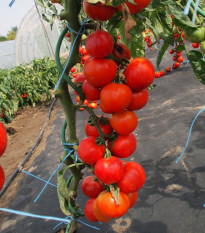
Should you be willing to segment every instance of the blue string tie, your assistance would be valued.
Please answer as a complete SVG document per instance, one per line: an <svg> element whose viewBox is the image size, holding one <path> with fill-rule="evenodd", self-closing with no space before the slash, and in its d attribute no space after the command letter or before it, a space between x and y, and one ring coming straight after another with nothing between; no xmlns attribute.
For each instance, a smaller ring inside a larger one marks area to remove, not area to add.
<svg viewBox="0 0 205 233"><path fill-rule="evenodd" d="M73 49L78 38L81 33L82 35L81 31L84 29L85 30L84 26L85 24L89 19L88 17L87 19L83 21L79 30L79 32L77 32L70 28L68 24L67 25L67 26L69 29L70 30L77 34L77 36L76 36L70 51L68 59L62 73L61 74L61 75L56 85L54 90L56 91L58 88L63 77L63 75L64 75L70 60L73 50Z"/></svg>
<svg viewBox="0 0 205 233"><path fill-rule="evenodd" d="M13 3L14 5L15 0L13 0L9 3L9 7L12 7Z"/></svg>
<svg viewBox="0 0 205 233"><path fill-rule="evenodd" d="M190 128L187 141L185 146L182 152L179 156L176 161L177 164L178 162L181 158L185 151L188 145L191 134L192 128L196 120L200 113L201 114L205 109L205 107L203 108L198 112L193 121Z"/></svg>

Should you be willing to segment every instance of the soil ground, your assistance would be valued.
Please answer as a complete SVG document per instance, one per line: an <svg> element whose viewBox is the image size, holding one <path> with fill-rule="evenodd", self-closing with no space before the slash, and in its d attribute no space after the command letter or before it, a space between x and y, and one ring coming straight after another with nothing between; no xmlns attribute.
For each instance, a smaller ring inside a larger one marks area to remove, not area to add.
<svg viewBox="0 0 205 233"><path fill-rule="evenodd" d="M0 163L4 170L5 176L5 181L7 181L23 160L28 152L30 151L39 136L42 129L46 121L51 104L51 100L38 106L34 108L29 106L25 108L18 110L15 117L11 123L5 125L7 130L8 140L7 147L5 152L1 158ZM59 103L60 102L56 101L52 109L47 126L44 132L40 142L33 152L31 157L25 164L24 169L26 169L31 165L34 160L45 147L46 140L48 136L51 132L52 123L56 118L57 111L61 108ZM19 173L11 184L6 191L6 197L4 194L0 199L0 207L8 208L15 195L15 193L23 176Z"/></svg>

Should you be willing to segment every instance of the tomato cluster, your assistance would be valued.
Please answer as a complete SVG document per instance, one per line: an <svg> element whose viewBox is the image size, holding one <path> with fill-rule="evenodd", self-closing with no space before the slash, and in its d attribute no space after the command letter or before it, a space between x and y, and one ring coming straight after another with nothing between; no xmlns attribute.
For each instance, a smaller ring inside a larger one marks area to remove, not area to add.
<svg viewBox="0 0 205 233"><path fill-rule="evenodd" d="M0 157L2 156L6 149L7 143L7 133L5 128L3 124L0 121ZM1 190L4 184L5 177L3 169L1 165L0 166L0 190Z"/></svg>
<svg viewBox="0 0 205 233"><path fill-rule="evenodd" d="M92 114L85 124L85 131L86 137L79 143L78 150L78 154L81 161L92 171L93 175L84 178L82 184L83 193L90 198L87 202L84 209L86 217L91 221L97 221L106 222L113 218L119 217L123 215L133 206L137 199L138 191L143 185L145 181L145 172L141 165L136 162L126 162L121 159L127 158L133 154L137 147L137 141L133 132L136 128L138 124L138 117L134 111L140 109L146 105L149 97L147 89L154 80L155 71L151 62L142 56L131 60L130 50L123 44L118 42L114 44L113 39L109 33L101 30L97 30L89 35L85 43L85 49L89 58L85 61L82 73L74 79L74 83L78 86L82 85L82 90L87 101L99 101L99 105L103 115L97 116ZM129 60L129 64L125 66L120 66L124 59ZM111 53L117 60L113 60L108 57ZM111 114L109 117L104 114ZM80 101L79 96L77 101Z"/></svg>

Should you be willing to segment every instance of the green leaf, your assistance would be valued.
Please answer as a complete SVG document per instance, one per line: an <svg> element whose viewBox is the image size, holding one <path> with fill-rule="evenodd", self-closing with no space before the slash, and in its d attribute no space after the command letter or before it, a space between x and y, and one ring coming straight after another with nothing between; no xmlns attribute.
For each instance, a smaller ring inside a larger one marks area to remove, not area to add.
<svg viewBox="0 0 205 233"><path fill-rule="evenodd" d="M42 7L45 8L45 6L42 0L36 0L36 3Z"/></svg>
<svg viewBox="0 0 205 233"><path fill-rule="evenodd" d="M185 50L185 46L183 45L177 45L176 50L178 52Z"/></svg>
<svg viewBox="0 0 205 233"><path fill-rule="evenodd" d="M45 21L50 22L50 20L44 15L46 14L42 14L42 17Z"/></svg>
<svg viewBox="0 0 205 233"><path fill-rule="evenodd" d="M199 80L201 83L205 85L205 60L203 59L203 55L198 51L192 50L187 53L187 58L188 58L193 70L195 75Z"/></svg>
<svg viewBox="0 0 205 233"><path fill-rule="evenodd" d="M69 193L64 176L65 173L68 168L69 167L66 167L58 171L57 176L57 190L60 206L60 207L62 211L66 216L70 215L70 213L68 209L69 201Z"/></svg>
<svg viewBox="0 0 205 233"><path fill-rule="evenodd" d="M165 52L169 46L169 43L168 43L164 41L164 43L162 47L161 47L157 57L156 64L159 69L159 66L161 62Z"/></svg>

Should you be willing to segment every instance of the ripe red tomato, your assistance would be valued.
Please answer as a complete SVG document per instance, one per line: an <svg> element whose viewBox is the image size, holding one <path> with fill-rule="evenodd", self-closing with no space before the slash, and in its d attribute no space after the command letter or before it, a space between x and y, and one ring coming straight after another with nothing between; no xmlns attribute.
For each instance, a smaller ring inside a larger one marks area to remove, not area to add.
<svg viewBox="0 0 205 233"><path fill-rule="evenodd" d="M100 89L91 85L86 79L83 83L82 87L82 91L84 94L86 99L91 100L96 100L100 99Z"/></svg>
<svg viewBox="0 0 205 233"><path fill-rule="evenodd" d="M129 193L138 191L143 185L145 182L145 172L141 165L135 162L127 162L124 166L124 172L122 177L118 183L117 184L121 191L125 193Z"/></svg>
<svg viewBox="0 0 205 233"><path fill-rule="evenodd" d="M149 96L148 90L146 89L144 89L140 91L133 91L132 96L132 100L129 106L128 105L128 109L134 111L134 110L138 110L142 108L147 104Z"/></svg>
<svg viewBox="0 0 205 233"><path fill-rule="evenodd" d="M138 123L138 119L136 114L132 111L128 110L124 110L124 111L119 112L112 114L112 115L110 119L110 124L113 129L119 134L122 135L126 135L132 132L136 129Z"/></svg>
<svg viewBox="0 0 205 233"><path fill-rule="evenodd" d="M95 198L92 198L88 200L85 205L84 210L85 215L87 218L89 220L93 222L97 222L98 220L95 216L93 212L93 207L92 209L93 203L95 200Z"/></svg>
<svg viewBox="0 0 205 233"><path fill-rule="evenodd" d="M130 88L126 85L124 84L110 83L102 88L101 90L100 97L100 107L103 112L108 113L113 113L122 111L127 108L130 104L132 99L132 92Z"/></svg>
<svg viewBox="0 0 205 233"><path fill-rule="evenodd" d="M192 47L194 48L198 48L200 44L201 43L192 43Z"/></svg>
<svg viewBox="0 0 205 233"><path fill-rule="evenodd" d="M74 82L77 86L82 84L85 80L85 78L84 73L82 73L78 75L74 80Z"/></svg>
<svg viewBox="0 0 205 233"><path fill-rule="evenodd" d="M156 72L155 73L155 78L160 78L161 76L160 72L158 71Z"/></svg>
<svg viewBox="0 0 205 233"><path fill-rule="evenodd" d="M97 160L94 167L94 172L97 178L103 183L107 184L107 185L118 182L121 178L123 174L123 165L120 159L119 159L116 157L112 156L108 158L102 158Z"/></svg>
<svg viewBox="0 0 205 233"><path fill-rule="evenodd" d="M111 192L104 192L104 193L99 195L96 200L96 203L97 207L99 210L105 217L110 218L115 218L123 216L128 210L130 206L130 202L128 197L125 193L121 192L119 192L119 203L116 203L115 200L112 195Z"/></svg>
<svg viewBox="0 0 205 233"><path fill-rule="evenodd" d="M91 109L96 109L98 107L97 103L90 103L89 106Z"/></svg>
<svg viewBox="0 0 205 233"><path fill-rule="evenodd" d="M153 64L146 58L142 57L138 57L133 60L130 63L126 68L123 73L125 76L127 82L126 83L130 88L136 91L139 91L144 89L148 87L153 81L155 76L155 72Z"/></svg>
<svg viewBox="0 0 205 233"><path fill-rule="evenodd" d="M7 133L5 128L3 124L3 123L0 122L0 157L2 156L6 149L7 145Z"/></svg>
<svg viewBox="0 0 205 233"><path fill-rule="evenodd" d="M131 58L131 54L129 48L125 45L121 43L118 42L114 45L113 50L112 52L115 57L120 60L123 58L129 59Z"/></svg>
<svg viewBox="0 0 205 233"><path fill-rule="evenodd" d="M97 58L103 58L107 56L112 52L113 46L113 41L112 37L108 32L100 30L99 30L89 35L85 43L85 46L88 53L90 55Z"/></svg>
<svg viewBox="0 0 205 233"><path fill-rule="evenodd" d="M4 184L5 178L4 172L2 167L0 164L0 192Z"/></svg>
<svg viewBox="0 0 205 233"><path fill-rule="evenodd" d="M130 13L130 14L134 14L139 12L146 8L149 4L150 4L151 0L135 0L133 1L137 4L128 3L130 2L125 2L129 9ZM121 11L122 11L122 7L121 5L117 8Z"/></svg>
<svg viewBox="0 0 205 233"><path fill-rule="evenodd" d="M160 72L160 76L163 76L165 74L164 70L161 70Z"/></svg>
<svg viewBox="0 0 205 233"><path fill-rule="evenodd" d="M169 72L171 71L171 67L169 65L167 68L166 66L166 71Z"/></svg>
<svg viewBox="0 0 205 233"><path fill-rule="evenodd" d="M170 49L169 52L170 54L174 54L174 50L172 49Z"/></svg>
<svg viewBox="0 0 205 233"><path fill-rule="evenodd" d="M105 5L100 2L94 5L87 2L87 0L84 0L83 3L83 8L88 17L94 20L105 21L109 19L113 16L116 11L116 7L115 9L114 7Z"/></svg>
<svg viewBox="0 0 205 233"><path fill-rule="evenodd" d="M113 81L113 80L115 77L117 71L117 67L115 62L114 61L110 59L108 59L100 58L102 59L91 57L90 58L86 60L84 67L84 72L86 80L92 85L96 87L102 87Z"/></svg>
<svg viewBox="0 0 205 233"><path fill-rule="evenodd" d="M75 66L74 68L73 66L70 70L70 72L75 72L76 70Z"/></svg>
<svg viewBox="0 0 205 233"><path fill-rule="evenodd" d="M95 181L93 176L88 176L84 178L82 182L82 185L81 185L83 193L88 197L92 198L96 198L103 190L103 185L100 183L96 181Z"/></svg>
<svg viewBox="0 0 205 233"><path fill-rule="evenodd" d="M96 126L93 126L89 125L86 121L85 128L85 132L87 136L91 136L98 137L99 135L99 133ZM99 120L98 119L98 123L103 133L107 135L110 135L113 130L109 123L109 122L106 124L101 124Z"/></svg>
<svg viewBox="0 0 205 233"><path fill-rule="evenodd" d="M92 210L93 208L93 212L95 216L98 220L98 221L103 222L107 222L111 219L106 217L99 211L99 210L96 204L96 198L93 203Z"/></svg>
<svg viewBox="0 0 205 233"><path fill-rule="evenodd" d="M130 201L130 207L129 208L133 207L137 200L138 196L138 192L135 192L127 194L128 197Z"/></svg>
<svg viewBox="0 0 205 233"><path fill-rule="evenodd" d="M179 62L183 62L184 60L185 59L181 56L179 56L177 60Z"/></svg>
<svg viewBox="0 0 205 233"><path fill-rule="evenodd" d="M84 139L79 143L78 150L78 154L80 159L85 163L91 165L93 165L98 159L102 158L105 152L105 148L104 145L97 145L95 142L96 137L90 136Z"/></svg>
<svg viewBox="0 0 205 233"><path fill-rule="evenodd" d="M128 157L135 152L137 145L137 141L133 133L131 133L129 134L124 136L118 135L117 139L116 140L115 139L113 143L109 141L108 146L111 151L111 153L115 156L119 157L120 158L126 158Z"/></svg>

